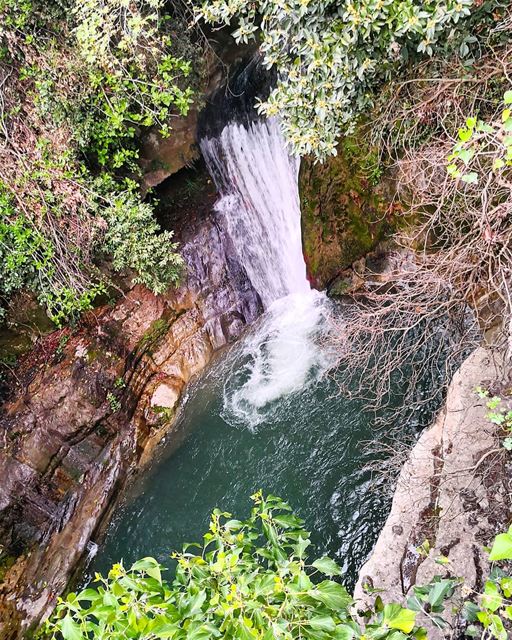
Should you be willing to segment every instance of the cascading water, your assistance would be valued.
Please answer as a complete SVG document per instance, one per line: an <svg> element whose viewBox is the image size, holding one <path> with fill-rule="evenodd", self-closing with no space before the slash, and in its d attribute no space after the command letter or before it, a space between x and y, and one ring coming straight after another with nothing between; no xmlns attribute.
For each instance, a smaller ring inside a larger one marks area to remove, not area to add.
<svg viewBox="0 0 512 640"><path fill-rule="evenodd" d="M252 428L268 417L277 398L297 391L324 373L329 363L326 350L319 348L318 337L325 328L325 317L328 305L325 295L311 290L306 275L306 267L302 251L300 206L298 188L299 161L289 156L277 119L247 120L242 123L234 121L228 123L217 136L202 138L200 145L211 175L214 179L221 196L216 205L216 210L253 285L260 295L266 314L258 326L243 343L242 364L226 380L224 398L224 418L231 423Z"/></svg>
<svg viewBox="0 0 512 640"><path fill-rule="evenodd" d="M253 285L260 295L265 309L275 301L291 293L307 293L310 289L306 276L306 267L302 252L298 175L299 161L288 155L277 119L269 119L243 123L231 122L225 126L218 137L204 137L199 144L211 175L214 179L221 195L216 207L234 244L235 250Z"/></svg>

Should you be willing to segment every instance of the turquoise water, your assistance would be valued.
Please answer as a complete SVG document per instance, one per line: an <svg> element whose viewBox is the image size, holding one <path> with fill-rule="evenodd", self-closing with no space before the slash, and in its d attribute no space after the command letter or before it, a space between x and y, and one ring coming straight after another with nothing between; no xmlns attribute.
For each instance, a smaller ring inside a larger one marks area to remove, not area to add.
<svg viewBox="0 0 512 640"><path fill-rule="evenodd" d="M286 303L273 315L268 315L234 347L221 354L200 381L191 387L176 432L171 434L151 470L138 480L115 516L92 568L103 571L122 558L126 564L149 554L169 565L169 553L184 543L199 540L207 528L210 511L216 506L242 517L248 514L251 494L259 488L285 498L306 522L318 554L328 552L344 568L346 585L353 585L360 567L371 550L389 510L389 499L375 489L364 467L369 458L361 443L380 436L372 428L373 415L364 412L359 403L340 396L335 375L328 373L331 355L325 344L325 299L317 295L313 305L310 301L304 306ZM400 425L402 435L416 431L412 422Z"/></svg>

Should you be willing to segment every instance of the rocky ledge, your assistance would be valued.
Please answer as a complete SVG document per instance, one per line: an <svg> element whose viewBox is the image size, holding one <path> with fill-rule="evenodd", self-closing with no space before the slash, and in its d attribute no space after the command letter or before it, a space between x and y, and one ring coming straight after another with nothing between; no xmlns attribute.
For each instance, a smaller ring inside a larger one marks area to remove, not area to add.
<svg viewBox="0 0 512 640"><path fill-rule="evenodd" d="M497 440L496 427L485 418L487 411L485 404L475 393L476 386L496 385L498 380L510 387L510 382L504 379L504 370L501 359L489 349L479 348L463 363L450 384L445 405L434 424L421 435L400 474L390 514L370 558L362 568L354 596L361 603L369 603L373 597L366 593L365 586L376 589L384 601L403 602L414 586L428 583L435 575L461 576L468 588L480 591L490 570L484 546L489 545L498 531L506 530L511 520L512 484L509 456ZM429 629L429 640L451 637L459 622L448 606L445 615L451 625L444 632L432 626L424 615L421 623ZM425 540L429 540L430 552L426 555L417 549ZM449 557L449 563L443 567L434 561L441 556Z"/></svg>
<svg viewBox="0 0 512 640"><path fill-rule="evenodd" d="M164 296L155 296L139 285L113 306L104 306L88 317L79 330L55 332L39 344L39 360L24 387L2 409L0 421L0 638L8 640L29 636L32 628L50 611L58 595L65 589L73 571L87 552L89 541L105 518L127 479L142 465L157 442L171 428L182 391L189 380L204 368L216 350L235 339L261 312L261 303L213 213L210 209L194 221L189 218L180 238L187 269L182 286Z"/></svg>

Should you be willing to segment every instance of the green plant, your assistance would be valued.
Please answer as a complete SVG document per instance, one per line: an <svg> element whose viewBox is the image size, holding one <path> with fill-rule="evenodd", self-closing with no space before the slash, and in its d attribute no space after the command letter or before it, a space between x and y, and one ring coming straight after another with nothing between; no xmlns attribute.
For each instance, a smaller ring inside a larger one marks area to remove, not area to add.
<svg viewBox="0 0 512 640"><path fill-rule="evenodd" d="M23 288L33 290L51 318L60 326L91 307L110 282L107 263L115 270L130 268L138 270L137 279L158 294L177 282L181 265L169 232L160 234L151 205L144 203L135 183L126 179L126 173L137 177L138 140L145 129L156 125L164 135L169 135L171 116L188 112L192 91L189 81L192 65L177 53L189 39L178 34L177 21L164 14L162 0L138 0L130 4L120 0L97 1L59 0L50 3L10 0L0 0L0 22L1 70L7 81L3 84L0 123L0 317L14 292ZM114 260L97 265L109 250ZM173 33L178 47L170 40Z"/></svg>
<svg viewBox="0 0 512 640"><path fill-rule="evenodd" d="M102 212L108 226L103 241L103 250L112 256L114 270L122 270L128 268L136 269L137 274L133 282L142 283L156 294L164 293L170 284L178 284L184 263L183 259L176 252L177 244L172 241L173 233L169 231L161 232L155 219L151 205L144 203L131 191L125 191L115 196Z"/></svg>
<svg viewBox="0 0 512 640"><path fill-rule="evenodd" d="M302 155L313 153L321 159L336 152L336 144L341 132L351 127L359 114L369 112L375 91L382 83L415 59L431 55L444 44L458 49L460 38L455 36L460 22L469 16L473 0L434 0L426 3L413 0L360 0L339 2L335 0L260 0L253 2L242 0L204 0L197 15L210 23L230 24L233 19L237 19L237 28L233 34L237 42L245 42L261 34L261 49L266 67L276 67L278 72L277 86L259 107L267 116L280 115L283 130L295 153Z"/></svg>
<svg viewBox="0 0 512 640"><path fill-rule="evenodd" d="M512 90L507 90L504 95L502 104L496 118L487 123L473 116L466 119L466 126L458 129L458 140L454 146L452 152L448 157L447 172L454 178L470 184L476 184L482 179L486 180L494 174L502 179L506 178L512 166L512 106Z"/></svg>
<svg viewBox="0 0 512 640"><path fill-rule="evenodd" d="M478 386L475 391L480 398L487 399L486 405L489 410L485 417L492 423L500 427L506 435L502 443L505 449L512 451L512 411L503 402L502 398L498 396L489 397L489 391Z"/></svg>
<svg viewBox="0 0 512 640"><path fill-rule="evenodd" d="M483 593L473 595L476 602L466 601L463 608L463 614L466 620L471 624L466 631L466 636L476 638L494 638L498 640L507 640L512 629L512 577L500 568L494 566L485 584ZM507 532L497 535L490 550L489 559L492 562L512 560L512 525ZM484 629L483 635L478 624Z"/></svg>
<svg viewBox="0 0 512 640"><path fill-rule="evenodd" d="M115 413L120 410L122 405L121 404L120 400L115 396L113 392L109 391L111 392L108 392L106 398L108 402L112 412Z"/></svg>
<svg viewBox="0 0 512 640"><path fill-rule="evenodd" d="M184 551L173 555L177 565L172 584L162 577L163 568L154 558L144 558L125 570L122 564L115 564L106 578L96 574L97 588L89 588L79 593L70 593L65 600L61 599L45 630L53 639L78 640L110 640L171 638L177 640L207 640L213 638L245 640L299 640L342 640L361 639L388 640L425 639L425 631L415 625L416 611L394 604L380 604L363 627L354 619L351 609L352 598L334 578L341 576L342 570L327 556L308 562L307 550L311 543L302 521L291 513L289 506L276 496L265 497L259 492L252 497L254 505L248 520L240 521L216 509L212 514L209 530L204 536L202 544L185 545Z"/></svg>
<svg viewBox="0 0 512 640"><path fill-rule="evenodd" d="M172 113L186 114L192 101L192 89L183 82L191 73L191 63L173 55L169 31L169 18L162 14L164 0L140 0L130 3L119 0L108 0L100 4L97 0L75 0L72 4L72 13L75 23L74 31L80 55L86 64L89 90L83 97L82 118L76 118L79 124L78 139L82 139L101 165L108 165L115 169L127 164L133 166L138 153L134 140L139 128L158 125L162 134L168 136L170 131L169 119Z"/></svg>

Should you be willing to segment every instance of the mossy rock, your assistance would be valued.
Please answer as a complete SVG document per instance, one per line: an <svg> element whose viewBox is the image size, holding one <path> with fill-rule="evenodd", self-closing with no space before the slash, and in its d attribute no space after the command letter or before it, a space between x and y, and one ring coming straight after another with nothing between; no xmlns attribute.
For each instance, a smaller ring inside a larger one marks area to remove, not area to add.
<svg viewBox="0 0 512 640"><path fill-rule="evenodd" d="M391 203L394 192L394 183L390 176L382 175L376 154L364 141L364 134L360 133L342 140L338 148L338 155L329 159L323 165L306 158L302 163L299 180L302 214L303 247L309 275L312 285L322 289L341 271L373 249L392 229L394 224Z"/></svg>

